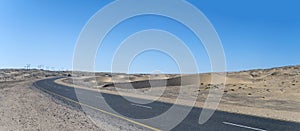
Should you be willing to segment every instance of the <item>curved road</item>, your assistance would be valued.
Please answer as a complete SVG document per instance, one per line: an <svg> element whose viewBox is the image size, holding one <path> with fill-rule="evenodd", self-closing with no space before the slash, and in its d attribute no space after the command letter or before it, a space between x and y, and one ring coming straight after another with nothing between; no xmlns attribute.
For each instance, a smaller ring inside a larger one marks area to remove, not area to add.
<svg viewBox="0 0 300 131"><path fill-rule="evenodd" d="M132 103L123 99L122 97L117 95L107 94L89 90L81 89L76 88L76 90L72 87L57 84L53 81L60 78L52 78L38 81L34 83L35 87L45 92L62 98L68 101L74 102L82 105L100 112L111 115L117 118L125 120L133 124L137 125L142 126L151 130L165 130L167 129L166 125L169 121L165 119L164 123L152 121L143 121L142 119L150 118L156 116L157 116L166 111L172 106L172 104L160 102L155 102L148 104L143 105ZM289 122L258 117L239 114L231 113L220 111L216 111L209 121L202 125L198 124L199 115L202 109L194 107L186 118L178 125L172 130L205 130L222 131L226 130L231 131L294 131L300 131L300 123ZM132 98L141 101L148 101L142 99L136 98ZM185 106L180 106L180 108L188 108ZM107 103L111 106L109 108L106 103ZM124 114L122 116L117 114ZM111 110L112 107L115 111ZM79 95L80 97L75 96Z"/></svg>

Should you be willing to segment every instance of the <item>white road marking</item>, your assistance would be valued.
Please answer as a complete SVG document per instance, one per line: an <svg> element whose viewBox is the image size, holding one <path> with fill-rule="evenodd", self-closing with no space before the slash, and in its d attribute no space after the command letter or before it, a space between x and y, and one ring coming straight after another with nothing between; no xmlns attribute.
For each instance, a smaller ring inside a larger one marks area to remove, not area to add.
<svg viewBox="0 0 300 131"><path fill-rule="evenodd" d="M151 109L153 108L149 106L147 106L137 104L131 103L131 105L141 107Z"/></svg>
<svg viewBox="0 0 300 131"><path fill-rule="evenodd" d="M224 124L228 125L235 126L248 129L259 131L268 131L263 129L251 127L243 125L236 124L228 122L221 122Z"/></svg>

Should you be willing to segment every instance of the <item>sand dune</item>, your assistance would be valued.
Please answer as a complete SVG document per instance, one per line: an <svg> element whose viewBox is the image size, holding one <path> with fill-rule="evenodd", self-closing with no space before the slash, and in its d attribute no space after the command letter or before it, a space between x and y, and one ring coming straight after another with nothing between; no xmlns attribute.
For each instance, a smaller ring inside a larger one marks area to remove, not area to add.
<svg viewBox="0 0 300 131"><path fill-rule="evenodd" d="M222 81L213 83L211 81L212 75L218 79L222 79L222 73L209 73L193 75L183 75L185 76L170 74L159 74L155 75L145 74L112 74L107 76L99 75L87 79L75 78L77 79L81 79L82 83L76 83L80 86L85 85L89 88L112 91L118 91L115 89L123 89L124 92L133 93L133 91L128 87L133 87L139 92L148 92L150 88L152 92L164 92L161 98L169 98L175 100L178 96L178 92L183 88L188 92L198 92L197 102L204 102L208 94L209 90L213 88L218 89L223 85L225 85L224 93L221 101L221 105L225 105L223 110L233 110L236 112L255 115L260 112L251 112L250 110L254 108L257 110L259 109L268 111L260 111L264 113L258 114L267 117L276 117L279 119L285 119L290 120L289 117L295 117L284 114L279 118L277 113L270 113L273 111L281 111L296 112L300 113L300 66L288 66L286 67L282 67L269 69L249 70L248 71L232 72L226 73L226 83L222 83ZM199 86L195 88L187 83L181 83L181 78L186 78L191 79L192 82L199 81ZM71 78L62 80L65 83L72 84ZM168 88L160 88L166 84ZM234 108L236 107L248 107L246 108ZM151 85L151 82L156 83Z"/></svg>

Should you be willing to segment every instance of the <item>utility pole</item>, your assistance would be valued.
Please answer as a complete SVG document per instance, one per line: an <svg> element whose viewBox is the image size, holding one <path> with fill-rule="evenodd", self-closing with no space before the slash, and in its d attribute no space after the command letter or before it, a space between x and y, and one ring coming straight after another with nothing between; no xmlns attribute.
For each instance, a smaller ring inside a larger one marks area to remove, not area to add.
<svg viewBox="0 0 300 131"><path fill-rule="evenodd" d="M41 65L36 66L38 67L38 69L42 70L44 67L45 66L41 64Z"/></svg>
<svg viewBox="0 0 300 131"><path fill-rule="evenodd" d="M31 64L27 64L23 67L26 67L24 68L28 70L29 69L30 69Z"/></svg>

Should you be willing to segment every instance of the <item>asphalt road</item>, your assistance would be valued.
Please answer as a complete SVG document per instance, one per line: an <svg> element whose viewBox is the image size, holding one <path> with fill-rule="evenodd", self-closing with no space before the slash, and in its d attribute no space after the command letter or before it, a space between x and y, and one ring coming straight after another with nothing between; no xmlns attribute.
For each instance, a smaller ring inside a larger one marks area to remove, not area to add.
<svg viewBox="0 0 300 131"><path fill-rule="evenodd" d="M35 87L50 94L58 96L70 101L79 102L85 106L116 117L149 129L154 130L168 130L168 121L172 121L167 118L162 121L144 121L144 119L151 118L159 115L167 111L172 105L172 104L160 102L155 102L148 104L143 105L130 102L120 96L116 95L102 93L94 91L82 89L76 89L76 90L72 87L65 86L57 84L53 81L58 78L50 78L52 79L41 80L34 83ZM202 109L194 107L188 115L181 123L171 130L183 130L185 131L190 130L227 131L271 131L300 131L300 123L289 122L252 116L239 114L231 113L220 111L216 111L209 121L202 125L198 124L199 116ZM148 101L143 99L133 98L131 99L137 99L140 101ZM178 106L183 109L188 108L185 106Z"/></svg>

